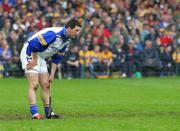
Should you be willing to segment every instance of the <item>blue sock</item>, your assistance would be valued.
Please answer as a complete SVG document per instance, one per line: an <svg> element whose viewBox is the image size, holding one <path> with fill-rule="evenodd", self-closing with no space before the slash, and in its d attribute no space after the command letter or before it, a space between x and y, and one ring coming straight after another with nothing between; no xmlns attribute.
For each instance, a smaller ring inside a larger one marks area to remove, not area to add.
<svg viewBox="0 0 180 131"><path fill-rule="evenodd" d="M37 105L30 105L30 111L32 115L32 116L36 114L37 112L38 114L38 109Z"/></svg>
<svg viewBox="0 0 180 131"><path fill-rule="evenodd" d="M48 117L49 109L50 111L49 104L48 106L44 106L44 108L45 116Z"/></svg>

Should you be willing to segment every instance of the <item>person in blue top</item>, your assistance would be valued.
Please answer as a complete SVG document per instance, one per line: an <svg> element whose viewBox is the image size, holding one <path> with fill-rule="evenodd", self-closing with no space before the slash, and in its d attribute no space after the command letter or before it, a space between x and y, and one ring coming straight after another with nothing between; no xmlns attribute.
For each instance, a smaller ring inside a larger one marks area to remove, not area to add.
<svg viewBox="0 0 180 131"><path fill-rule="evenodd" d="M38 108L36 104L36 91L38 87L39 83L41 87L41 95L44 106L45 116L46 118L50 118L48 114L50 109L49 104L49 92L50 82L52 82L58 65L61 61L64 56L65 51L71 42L71 38L74 38L78 36L81 30L81 22L77 20L73 19L70 19L64 27L52 27L46 28L38 32L28 39L26 43L24 45L21 52L21 56L20 56L22 64L22 68L24 69L26 78L27 78L29 85L28 94L28 98L30 106L30 111L32 115L32 119L41 119L42 117L38 112ZM45 59L49 57L51 57L52 63L50 74L48 72L46 63ZM51 114L54 115L53 111Z"/></svg>

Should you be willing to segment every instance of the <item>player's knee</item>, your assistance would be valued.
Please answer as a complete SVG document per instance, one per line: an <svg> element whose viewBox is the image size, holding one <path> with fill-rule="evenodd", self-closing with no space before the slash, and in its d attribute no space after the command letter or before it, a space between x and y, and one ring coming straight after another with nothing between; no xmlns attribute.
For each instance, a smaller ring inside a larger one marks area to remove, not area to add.
<svg viewBox="0 0 180 131"><path fill-rule="evenodd" d="M43 82L43 88L45 89L49 88L49 82L45 82L44 84Z"/></svg>
<svg viewBox="0 0 180 131"><path fill-rule="evenodd" d="M38 82L35 82L35 81L31 84L33 85L33 88L35 91L38 87Z"/></svg>

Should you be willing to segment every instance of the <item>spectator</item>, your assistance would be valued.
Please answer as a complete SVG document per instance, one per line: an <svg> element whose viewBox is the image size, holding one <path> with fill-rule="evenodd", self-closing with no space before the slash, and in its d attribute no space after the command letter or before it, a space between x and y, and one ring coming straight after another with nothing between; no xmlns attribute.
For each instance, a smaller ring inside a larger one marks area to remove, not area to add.
<svg viewBox="0 0 180 131"><path fill-rule="evenodd" d="M134 62L136 68L135 69L135 76L139 78L143 77L142 76L142 64L143 64L142 60L142 56L144 48L144 46L142 42L140 41L138 36L137 35L134 39L134 43L135 45L134 46L135 50L134 57L135 61Z"/></svg>
<svg viewBox="0 0 180 131"><path fill-rule="evenodd" d="M161 51L162 50L160 54L160 58L162 63L162 67L161 76L169 76L173 74L174 64L172 56L172 47L171 46L165 47L162 46L161 49L162 47Z"/></svg>
<svg viewBox="0 0 180 131"><path fill-rule="evenodd" d="M112 34L109 39L111 44L111 48L114 47L115 43L118 43L119 41L120 31L116 29L114 30L113 30Z"/></svg>
<svg viewBox="0 0 180 131"><path fill-rule="evenodd" d="M125 59L126 67L126 73L128 77L133 77L135 70L135 46L134 48L135 44L133 40L130 40L128 44L128 46L126 52L126 61Z"/></svg>
<svg viewBox="0 0 180 131"><path fill-rule="evenodd" d="M122 77L126 77L127 76L126 71L127 73L126 69L126 65L125 60L126 58L126 54L122 47L122 44L120 43L116 43L112 49L112 53L113 61L110 68L111 68L110 71L110 77L112 74L112 72L116 71L120 71L122 76Z"/></svg>
<svg viewBox="0 0 180 131"><path fill-rule="evenodd" d="M173 53L173 59L175 62L175 71L176 75L180 76L180 47L178 47Z"/></svg>
<svg viewBox="0 0 180 131"><path fill-rule="evenodd" d="M103 73L108 76L110 75L110 67L112 63L112 53L109 48L110 47L105 46L104 48L103 46L103 49L101 53L101 58L103 69Z"/></svg>
<svg viewBox="0 0 180 131"><path fill-rule="evenodd" d="M20 57L19 59L20 53L22 46L19 40L20 40L20 35L18 35L15 31L11 31L10 34L10 35L7 39L8 45L9 43L9 48L11 52L11 56L10 67L9 71L11 71L11 75L18 76L23 74L23 72L21 66Z"/></svg>
<svg viewBox="0 0 180 131"><path fill-rule="evenodd" d="M79 57L80 71L80 76L81 78L85 78L86 62L86 55L88 51L88 46L86 45L81 45L81 49L79 51Z"/></svg>
<svg viewBox="0 0 180 131"><path fill-rule="evenodd" d="M6 39L8 36L10 32L11 28L11 26L10 19L5 19L4 22L4 27L2 29L2 33L4 38Z"/></svg>
<svg viewBox="0 0 180 131"><path fill-rule="evenodd" d="M37 24L38 30L45 29L43 28L49 27L49 23L46 21L45 17L41 16L40 15L40 19L38 23Z"/></svg>
<svg viewBox="0 0 180 131"><path fill-rule="evenodd" d="M85 53L85 77L87 78L91 77L89 78L93 78L94 76L94 68L92 64L93 49L93 46L91 45L89 45Z"/></svg>
<svg viewBox="0 0 180 131"><path fill-rule="evenodd" d="M170 46L168 45L172 45L173 41L172 37L171 37L165 29L162 28L158 31L160 31L160 38L159 36L160 45L164 46L165 47Z"/></svg>
<svg viewBox="0 0 180 131"><path fill-rule="evenodd" d="M74 78L78 78L79 76L79 67L80 69L79 62L78 47L77 46L73 46L70 51L70 52L66 57L66 62L68 75L68 79Z"/></svg>
<svg viewBox="0 0 180 131"><path fill-rule="evenodd" d="M93 77L97 77L100 71L101 72L102 72L101 57L100 46L99 45L95 45L93 51L93 52L91 56L92 68L93 66L92 71Z"/></svg>
<svg viewBox="0 0 180 131"><path fill-rule="evenodd" d="M160 60L160 58L157 50L154 48L153 47L152 41L148 40L146 40L145 43L145 48L143 52L143 75L147 76L150 75L160 75L159 73L162 67Z"/></svg>
<svg viewBox="0 0 180 131"><path fill-rule="evenodd" d="M2 74L6 77L10 76L9 75L9 66L11 65L9 65L11 58L11 52L9 48L9 46L6 39L2 40L2 42L0 48L0 63L4 64L3 65L4 70L4 74Z"/></svg>

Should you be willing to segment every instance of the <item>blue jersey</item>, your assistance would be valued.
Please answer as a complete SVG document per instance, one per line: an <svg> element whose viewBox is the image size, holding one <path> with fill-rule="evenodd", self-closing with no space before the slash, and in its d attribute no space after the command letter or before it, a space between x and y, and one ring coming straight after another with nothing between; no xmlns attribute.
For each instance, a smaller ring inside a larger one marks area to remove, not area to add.
<svg viewBox="0 0 180 131"><path fill-rule="evenodd" d="M31 58L31 53L33 52L38 53L39 56L43 58L52 57L52 62L57 64L61 62L61 60L64 56L65 50L70 43L71 43L71 39L67 37L66 30L66 28L64 27L49 27L51 28L46 28L40 31L35 34L30 38L28 39L28 43L29 43L26 51L27 57L27 58Z"/></svg>

